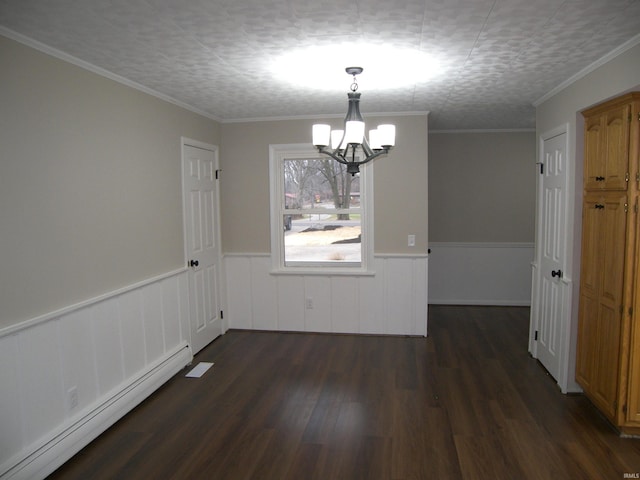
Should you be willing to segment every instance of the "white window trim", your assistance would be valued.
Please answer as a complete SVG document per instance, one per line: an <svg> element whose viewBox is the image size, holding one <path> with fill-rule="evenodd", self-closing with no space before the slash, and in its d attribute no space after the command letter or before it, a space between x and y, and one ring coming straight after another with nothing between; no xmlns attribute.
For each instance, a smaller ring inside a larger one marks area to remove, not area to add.
<svg viewBox="0 0 640 480"><path fill-rule="evenodd" d="M374 250L373 237L373 168L371 162L360 166L360 176L361 204L363 208L361 215L362 247L360 264L349 266L333 263L322 264L287 266L284 261L284 231L280 219L284 194L284 182L283 163L285 158L323 158L321 154L310 144L271 144L269 148L271 246L272 274L323 275L373 275L373 254Z"/></svg>

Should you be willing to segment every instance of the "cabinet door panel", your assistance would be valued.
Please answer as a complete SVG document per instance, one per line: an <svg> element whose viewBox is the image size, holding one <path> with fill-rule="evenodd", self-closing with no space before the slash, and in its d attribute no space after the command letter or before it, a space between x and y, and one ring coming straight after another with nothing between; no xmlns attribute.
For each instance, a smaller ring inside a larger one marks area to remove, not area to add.
<svg viewBox="0 0 640 480"><path fill-rule="evenodd" d="M602 259L600 292L601 290L602 301L607 303L610 308L622 307L622 299L624 275L624 258L626 239L626 206L627 202L626 195L615 195L605 196L600 204L605 206L600 210L599 229L602 233L602 242L599 248L599 255Z"/></svg>
<svg viewBox="0 0 640 480"><path fill-rule="evenodd" d="M602 116L597 116L585 118L584 173L584 188L590 190L603 188L603 183L599 178L604 176L604 169L602 163L603 150L602 145L602 138L604 129L602 124L603 120Z"/></svg>
<svg viewBox="0 0 640 480"><path fill-rule="evenodd" d="M605 169L604 173L605 179L604 184L604 188L622 190L627 188L627 184L629 168L628 164L629 134L629 128L630 124L629 119L630 109L630 105L624 105L608 111L604 115L603 124L604 130L602 138L603 144L604 163Z"/></svg>
<svg viewBox="0 0 640 480"><path fill-rule="evenodd" d="M602 243L602 233L600 224L601 214L601 199L599 195L590 195L585 197L583 207L582 226L581 281L581 293L594 297L598 295L603 258L600 254Z"/></svg>
<svg viewBox="0 0 640 480"><path fill-rule="evenodd" d="M588 190L626 190L628 184L629 162L629 130L630 126L629 117L631 109L629 104L623 104L611 108L597 115L585 118L584 181L584 187Z"/></svg>

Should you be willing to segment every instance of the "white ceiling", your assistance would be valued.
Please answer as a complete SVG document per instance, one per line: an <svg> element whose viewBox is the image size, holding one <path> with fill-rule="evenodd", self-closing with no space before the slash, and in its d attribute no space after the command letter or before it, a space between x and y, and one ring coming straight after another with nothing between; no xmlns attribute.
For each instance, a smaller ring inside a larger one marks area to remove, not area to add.
<svg viewBox="0 0 640 480"><path fill-rule="evenodd" d="M535 124L533 103L578 73L627 42L637 43L640 35L640 0L206 0L0 0L0 33L22 35L143 86L222 121L263 118L302 117L345 113L350 79L344 72L345 65L316 62L319 69L334 71L345 87L337 90L314 90L304 82L315 74L309 67L289 72L303 84L294 86L277 78L269 67L281 54L304 47L334 45L344 42L420 50L439 60L444 72L436 77L389 90L366 90L363 73L361 85L361 112L430 112L430 129L482 129L533 128ZM394 72L399 76L412 78L414 66L408 64Z"/></svg>

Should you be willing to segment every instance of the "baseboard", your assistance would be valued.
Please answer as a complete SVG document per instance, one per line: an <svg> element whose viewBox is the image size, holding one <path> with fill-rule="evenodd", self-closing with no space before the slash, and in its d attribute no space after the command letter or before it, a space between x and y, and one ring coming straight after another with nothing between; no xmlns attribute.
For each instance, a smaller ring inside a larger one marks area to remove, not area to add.
<svg viewBox="0 0 640 480"><path fill-rule="evenodd" d="M505 300L489 300L485 299L481 300L473 299L464 300L458 299L454 300L450 299L444 299L440 300L436 299L429 299L429 305L450 305L473 306L531 306L531 301Z"/></svg>
<svg viewBox="0 0 640 480"><path fill-rule="evenodd" d="M147 369L104 397L103 401L83 413L59 432L53 432L50 438L43 441L29 453L20 452L20 458L13 458L0 467L0 479L42 479L50 474L131 410L192 361L191 348L185 342L153 364Z"/></svg>

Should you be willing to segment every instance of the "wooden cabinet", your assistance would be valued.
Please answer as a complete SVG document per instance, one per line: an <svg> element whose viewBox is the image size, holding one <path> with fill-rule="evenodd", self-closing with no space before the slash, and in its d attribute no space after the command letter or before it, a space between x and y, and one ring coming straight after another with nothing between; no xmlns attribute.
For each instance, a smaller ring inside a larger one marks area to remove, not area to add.
<svg viewBox="0 0 640 480"><path fill-rule="evenodd" d="M586 117L585 118L585 151L584 186L586 190L626 190L629 179L629 120L631 104L627 103L620 104L616 103Z"/></svg>
<svg viewBox="0 0 640 480"><path fill-rule="evenodd" d="M640 433L640 292L636 292L640 286L640 242L635 241L638 228L638 199L640 188L639 152L640 134L640 92L623 96L583 112L585 120L584 133L584 180L578 342L576 365L576 379L592 402L623 432Z"/></svg>

